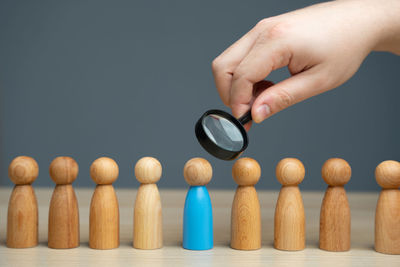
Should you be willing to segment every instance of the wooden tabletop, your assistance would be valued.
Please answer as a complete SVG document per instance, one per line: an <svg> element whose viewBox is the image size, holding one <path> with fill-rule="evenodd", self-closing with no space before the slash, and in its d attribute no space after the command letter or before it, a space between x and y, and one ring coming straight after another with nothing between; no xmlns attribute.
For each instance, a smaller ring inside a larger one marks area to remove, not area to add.
<svg viewBox="0 0 400 267"><path fill-rule="evenodd" d="M379 254L373 250L374 234L374 216L378 193L348 193L352 216L351 251L337 253L318 250L319 215L323 192L302 192L306 216L306 250L295 252L280 251L273 248L273 218L278 192L272 191L258 191L261 206L262 218L262 249L255 251L242 251L234 250L229 247L230 237L230 214L234 191L209 190L213 205L214 227L214 249L207 251L191 251L181 248L182 236L182 225L183 209L186 190L160 190L163 208L164 245L162 249L145 251L134 249L132 245L133 221L133 207L136 194L136 189L116 189L120 205L121 237L121 244L119 248L111 250L92 250L88 246L89 210L90 200L94 189L75 189L79 204L80 218L81 244L79 248L64 250L48 249L47 244L47 231L48 209L53 188L35 188L39 206L39 239L40 243L38 247L26 249L10 249L5 246L7 211L8 199L12 189L3 187L0 191L0 266L81 266L142 266L147 263L156 266L202 266L206 265L245 266L322 266L326 267L333 266L400 266L400 256Z"/></svg>

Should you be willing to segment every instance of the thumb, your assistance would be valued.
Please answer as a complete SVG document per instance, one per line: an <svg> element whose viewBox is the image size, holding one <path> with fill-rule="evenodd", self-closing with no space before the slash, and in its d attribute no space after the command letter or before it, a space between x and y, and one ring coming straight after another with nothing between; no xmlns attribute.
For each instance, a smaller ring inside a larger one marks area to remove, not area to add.
<svg viewBox="0 0 400 267"><path fill-rule="evenodd" d="M308 70L295 75L270 87L261 93L255 100L252 107L252 117L254 122L259 123L274 114L286 108L313 96L328 90L326 79L320 78L324 75L312 68Z"/></svg>
<svg viewBox="0 0 400 267"><path fill-rule="evenodd" d="M258 82L253 85L253 93L252 91L253 96L248 105L240 105L236 106L236 109L232 109L232 114L237 118L241 117L244 114L250 110L256 98L265 90L270 87L274 85L274 83L268 80L263 80L259 82ZM251 128L252 122L250 121L244 125L244 127L247 131Z"/></svg>

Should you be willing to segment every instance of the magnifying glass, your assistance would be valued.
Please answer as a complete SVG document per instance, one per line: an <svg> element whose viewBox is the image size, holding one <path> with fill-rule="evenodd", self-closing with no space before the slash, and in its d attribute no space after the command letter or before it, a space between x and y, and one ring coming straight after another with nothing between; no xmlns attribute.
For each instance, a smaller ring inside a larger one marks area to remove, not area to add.
<svg viewBox="0 0 400 267"><path fill-rule="evenodd" d="M252 120L251 114L251 110L238 119L226 112L221 110L210 110L205 112L197 122L195 128L196 137L203 148L212 155L223 160L232 160L239 156L248 146L248 138L247 133L244 127L245 124Z"/></svg>

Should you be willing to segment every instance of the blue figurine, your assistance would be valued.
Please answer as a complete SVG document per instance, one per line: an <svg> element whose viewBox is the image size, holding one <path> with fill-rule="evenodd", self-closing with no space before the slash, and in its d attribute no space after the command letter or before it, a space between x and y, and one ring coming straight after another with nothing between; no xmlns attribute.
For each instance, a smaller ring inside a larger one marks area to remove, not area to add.
<svg viewBox="0 0 400 267"><path fill-rule="evenodd" d="M186 163L184 167L184 176L186 181L190 186L185 201L183 221L183 248L191 250L207 250L213 248L213 227L212 206L209 194L205 185L211 181L212 175L212 168L209 162L202 158L193 158Z"/></svg>

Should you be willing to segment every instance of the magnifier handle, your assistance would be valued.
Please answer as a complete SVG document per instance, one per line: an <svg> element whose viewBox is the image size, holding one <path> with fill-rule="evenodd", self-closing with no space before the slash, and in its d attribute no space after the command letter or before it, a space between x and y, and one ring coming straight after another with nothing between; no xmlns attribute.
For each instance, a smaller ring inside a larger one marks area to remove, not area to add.
<svg viewBox="0 0 400 267"><path fill-rule="evenodd" d="M252 120L251 110L250 110L247 112L242 116L238 119L241 124L244 125Z"/></svg>

